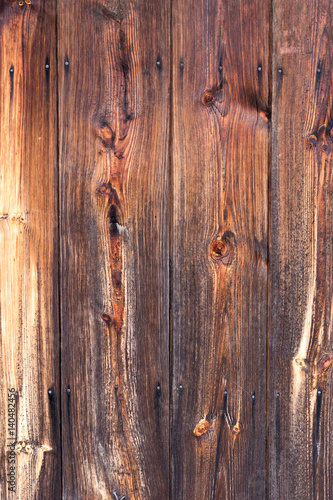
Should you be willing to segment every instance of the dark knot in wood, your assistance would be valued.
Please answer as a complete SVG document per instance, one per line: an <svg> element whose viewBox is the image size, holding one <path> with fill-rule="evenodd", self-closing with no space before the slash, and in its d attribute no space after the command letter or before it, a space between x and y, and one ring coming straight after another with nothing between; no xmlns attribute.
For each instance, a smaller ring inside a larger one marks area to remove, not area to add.
<svg viewBox="0 0 333 500"><path fill-rule="evenodd" d="M333 135L333 128L332 124L327 125L322 125L312 133L307 138L310 148L314 148L320 155L329 155L332 149Z"/></svg>
<svg viewBox="0 0 333 500"><path fill-rule="evenodd" d="M202 104L207 108L214 108L221 116L225 116L228 114L230 107L230 94L229 85L225 77L221 77L219 84L213 86L207 89L204 93L201 100Z"/></svg>
<svg viewBox="0 0 333 500"><path fill-rule="evenodd" d="M318 371L322 373L322 372L326 372L330 367L333 361L333 355L329 353L324 353L318 360L318 364L317 362L318 367Z"/></svg>
<svg viewBox="0 0 333 500"><path fill-rule="evenodd" d="M106 324L110 324L111 322L111 318L109 314L104 314L106 313L102 314L102 318L103 320Z"/></svg>
<svg viewBox="0 0 333 500"><path fill-rule="evenodd" d="M202 100L204 105L209 107L213 105L215 100L215 96L213 92L211 91L206 91L204 94L203 98Z"/></svg>
<svg viewBox="0 0 333 500"><path fill-rule="evenodd" d="M110 183L104 183L98 187L98 192L103 195L108 196L112 193L112 187Z"/></svg>
<svg viewBox="0 0 333 500"><path fill-rule="evenodd" d="M232 263L234 256L235 239L234 234L230 231L226 231L220 239L219 237L212 243L211 250L211 254L213 259L220 262L225 265L229 265Z"/></svg>

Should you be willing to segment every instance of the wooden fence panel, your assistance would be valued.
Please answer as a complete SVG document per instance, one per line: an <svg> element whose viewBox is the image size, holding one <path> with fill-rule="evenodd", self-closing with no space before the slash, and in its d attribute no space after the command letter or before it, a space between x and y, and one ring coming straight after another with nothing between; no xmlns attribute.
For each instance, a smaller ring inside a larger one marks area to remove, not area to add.
<svg viewBox="0 0 333 500"><path fill-rule="evenodd" d="M333 184L332 174L333 100L332 86L333 26L330 1L224 0L81 0L4 0L0 6L0 371L0 499L204 500L289 499L316 500L333 498L331 443L332 410Z"/></svg>

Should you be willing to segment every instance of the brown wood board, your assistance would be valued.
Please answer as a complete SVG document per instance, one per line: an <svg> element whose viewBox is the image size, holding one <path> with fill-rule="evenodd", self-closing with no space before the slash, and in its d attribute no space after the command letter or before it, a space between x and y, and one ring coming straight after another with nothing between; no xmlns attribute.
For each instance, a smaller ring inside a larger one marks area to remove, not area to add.
<svg viewBox="0 0 333 500"><path fill-rule="evenodd" d="M313 2L294 1L287 9L284 3L273 1L273 52L271 222L270 259L271 263L269 385L270 434L269 445L269 476L270 498L301 498L306 499L333 498L331 454L331 364L333 359L332 348L332 179L332 28L331 3L327 1Z"/></svg>
<svg viewBox="0 0 333 500"><path fill-rule="evenodd" d="M169 156L169 5L155 1L140 3L111 2L103 4L88 0L78 3L59 2L58 31L60 154L60 197L62 372L63 495L67 498L140 498L166 498L168 494L169 452L169 250L168 214Z"/></svg>
<svg viewBox="0 0 333 500"><path fill-rule="evenodd" d="M173 5L173 208L173 243L172 250L173 272L172 301L173 333L173 383L172 472L173 498L264 498L265 491L267 272L269 122L269 38L270 6L268 2L203 2L175 1ZM195 426L202 419L207 421L205 432L194 435Z"/></svg>
<svg viewBox="0 0 333 500"><path fill-rule="evenodd" d="M56 10L56 5L42 0L34 1L33 8L23 8L16 2L2 2L0 13L0 89L0 160L1 164L0 193L1 296L0 301L1 338L0 379L1 456L0 461L0 497L28 499L39 498L61 498L61 468L59 392L60 379L59 366L58 269L58 217L57 112ZM14 484L10 483L10 472L15 475Z"/></svg>

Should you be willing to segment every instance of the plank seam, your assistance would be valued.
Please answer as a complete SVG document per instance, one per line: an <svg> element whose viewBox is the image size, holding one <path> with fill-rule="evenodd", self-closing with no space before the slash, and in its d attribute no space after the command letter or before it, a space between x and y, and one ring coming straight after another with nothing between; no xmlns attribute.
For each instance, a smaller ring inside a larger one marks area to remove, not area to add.
<svg viewBox="0 0 333 500"><path fill-rule="evenodd" d="M59 97L59 78L58 51L59 35L58 14L59 2L57 0L55 10L56 37L55 58L56 58L55 65L57 69L56 74L56 104L57 114L56 112L57 122L57 188L58 234L58 314L59 336L59 351L58 355L59 363L59 428L60 440L59 444L60 448L60 483L61 499L63 499L63 446L62 423L62 398L63 394L62 387L62 360L61 356L62 350L62 326L61 303L61 215L60 208L61 210L60 197L60 119L59 112L60 114Z"/></svg>
<svg viewBox="0 0 333 500"><path fill-rule="evenodd" d="M271 0L270 5L269 28L269 63L268 96L268 104L271 115L271 125L269 131L268 159L267 188L267 275L267 295L266 299L267 303L266 328L266 458L265 497L268 500L270 496L270 461L269 457L270 447L270 434L269 430L270 416L270 365L269 361L270 345L270 300L271 296L270 289L271 275L270 258L271 236L271 183L272 161L272 133L273 121L272 104L273 82L273 42L274 0Z"/></svg>

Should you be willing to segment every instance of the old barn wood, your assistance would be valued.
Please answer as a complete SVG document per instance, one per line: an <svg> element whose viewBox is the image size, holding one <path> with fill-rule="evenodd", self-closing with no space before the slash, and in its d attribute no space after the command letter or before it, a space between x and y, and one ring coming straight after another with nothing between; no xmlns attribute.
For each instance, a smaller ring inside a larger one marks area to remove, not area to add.
<svg viewBox="0 0 333 500"><path fill-rule="evenodd" d="M162 0L3 0L0 4L0 418L0 499L137 500L320 500L333 498L332 440L333 284L333 174L332 163L333 111L333 10L330 0Z"/></svg>

